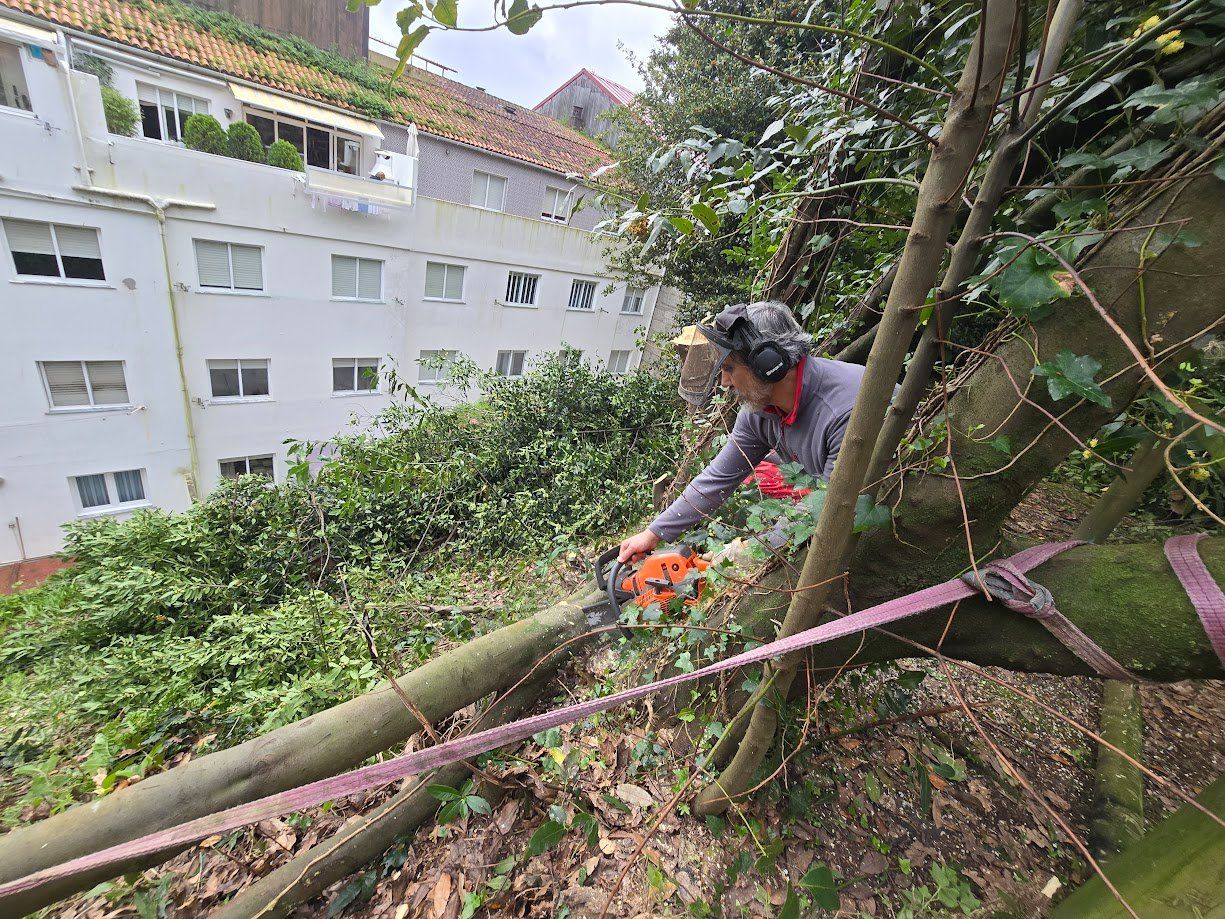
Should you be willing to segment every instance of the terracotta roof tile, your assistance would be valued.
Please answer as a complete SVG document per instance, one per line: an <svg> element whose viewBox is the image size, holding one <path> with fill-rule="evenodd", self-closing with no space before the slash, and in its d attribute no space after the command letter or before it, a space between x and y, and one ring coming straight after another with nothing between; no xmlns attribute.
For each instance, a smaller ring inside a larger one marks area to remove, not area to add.
<svg viewBox="0 0 1225 919"><path fill-rule="evenodd" d="M348 61L328 52L313 50L308 61L294 58L303 41L283 38L221 14L156 0L0 0L0 8L14 9L58 25L340 108L368 117L404 124L415 123L422 131L561 172L585 172L610 161L607 152L585 136L548 117L460 83L410 66L386 96L387 73L365 62Z"/></svg>

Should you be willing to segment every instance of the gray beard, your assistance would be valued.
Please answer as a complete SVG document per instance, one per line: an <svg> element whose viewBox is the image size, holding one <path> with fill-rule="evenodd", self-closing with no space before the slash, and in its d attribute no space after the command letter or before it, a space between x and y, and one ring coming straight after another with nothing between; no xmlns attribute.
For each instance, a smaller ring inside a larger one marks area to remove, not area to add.
<svg viewBox="0 0 1225 919"><path fill-rule="evenodd" d="M765 384L754 385L751 391L745 391L737 390L737 395L740 403L751 411L759 413L766 413L771 388Z"/></svg>

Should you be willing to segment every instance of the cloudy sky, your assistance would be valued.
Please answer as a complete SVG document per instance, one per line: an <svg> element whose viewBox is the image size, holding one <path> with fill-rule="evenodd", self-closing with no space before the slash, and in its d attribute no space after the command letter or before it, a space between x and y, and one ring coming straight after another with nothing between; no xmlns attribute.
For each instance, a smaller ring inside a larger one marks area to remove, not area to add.
<svg viewBox="0 0 1225 919"><path fill-rule="evenodd" d="M534 106L583 66L636 91L641 88L639 77L626 58L629 51L642 58L669 26L670 15L663 11L614 4L586 9L569 9L548 13L524 36L515 36L502 29L486 33L432 33L418 50L421 55L460 71L448 76L527 107ZM396 44L400 37L394 19L399 7L394 0L386 0L371 9L371 37ZM471 0L459 4L459 26L476 26L488 22L490 0ZM393 50L374 44L374 49L391 54Z"/></svg>

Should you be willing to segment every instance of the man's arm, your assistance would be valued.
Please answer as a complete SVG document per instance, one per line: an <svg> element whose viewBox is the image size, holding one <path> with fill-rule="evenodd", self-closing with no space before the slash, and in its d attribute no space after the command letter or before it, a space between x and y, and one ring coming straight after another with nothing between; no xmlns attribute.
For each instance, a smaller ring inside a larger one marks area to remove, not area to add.
<svg viewBox="0 0 1225 919"><path fill-rule="evenodd" d="M720 507L735 489L770 450L770 446L758 433L756 424L750 420L749 412L742 412L738 417L726 444L716 457L686 488L680 497L649 525L649 530L663 541L670 541L693 527Z"/></svg>

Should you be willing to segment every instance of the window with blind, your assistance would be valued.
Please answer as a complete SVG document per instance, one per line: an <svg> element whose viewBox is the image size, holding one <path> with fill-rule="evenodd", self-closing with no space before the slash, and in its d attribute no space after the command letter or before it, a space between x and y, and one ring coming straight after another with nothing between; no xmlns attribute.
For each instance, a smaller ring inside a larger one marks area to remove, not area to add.
<svg viewBox="0 0 1225 919"><path fill-rule="evenodd" d="M499 351L497 357L495 368L497 373L501 376L514 379L522 377L527 352L523 350L513 350L511 351Z"/></svg>
<svg viewBox="0 0 1225 919"><path fill-rule="evenodd" d="M563 223L568 221L570 214L570 195L566 190L551 186L546 186L542 214L543 218Z"/></svg>
<svg viewBox="0 0 1225 919"><path fill-rule="evenodd" d="M593 310L596 281L591 281L575 279L572 284L568 305L568 309L573 310L589 311Z"/></svg>
<svg viewBox="0 0 1225 919"><path fill-rule="evenodd" d="M219 460L220 474L223 478L236 479L245 475L254 475L261 476L271 481L275 481L274 470L274 455L268 454L225 459Z"/></svg>
<svg viewBox="0 0 1225 919"><path fill-rule="evenodd" d="M130 404L122 361L44 361L39 363L51 410L93 407L116 407Z"/></svg>
<svg viewBox="0 0 1225 919"><path fill-rule="evenodd" d="M439 383L447 381L450 377L450 368L458 356L458 352L454 350L422 350L420 353L418 383Z"/></svg>
<svg viewBox="0 0 1225 919"><path fill-rule="evenodd" d="M270 395L269 378L269 361L265 359L243 359L239 360L211 360L207 362L212 398L230 400L265 398Z"/></svg>
<svg viewBox="0 0 1225 919"><path fill-rule="evenodd" d="M356 175L360 163L361 143L357 137L340 133L333 127L313 122L297 119L289 115L263 110L249 110L245 111L245 121L256 129L265 147L271 146L276 140L285 140L302 156L305 164L314 167Z"/></svg>
<svg viewBox="0 0 1225 919"><path fill-rule="evenodd" d="M0 41L0 106L30 112L32 108L28 86L25 78L19 46Z"/></svg>
<svg viewBox="0 0 1225 919"><path fill-rule="evenodd" d="M262 267L262 247L256 246L196 239L194 243L200 287L210 290L227 290L239 292L257 292L265 290Z"/></svg>
<svg viewBox="0 0 1225 919"><path fill-rule="evenodd" d="M628 370L631 351L625 350L613 350L610 355L607 365L607 369L609 373L618 375L625 374Z"/></svg>
<svg viewBox="0 0 1225 919"><path fill-rule="evenodd" d="M431 262L427 262L426 274L425 299L461 302L463 298L466 267L461 265Z"/></svg>
<svg viewBox="0 0 1225 919"><path fill-rule="evenodd" d="M382 302L383 261L340 255L332 255L332 297L336 299L357 300L376 302Z"/></svg>
<svg viewBox="0 0 1225 919"><path fill-rule="evenodd" d="M342 358L332 360L333 393L369 393L378 392L379 368L380 362L378 358Z"/></svg>
<svg viewBox="0 0 1225 919"><path fill-rule="evenodd" d="M3 225L16 272L21 276L100 281L105 279L97 229L9 218L3 218Z"/></svg>
<svg viewBox="0 0 1225 919"><path fill-rule="evenodd" d="M643 311L643 306L645 290L639 288L627 287L622 306L621 312L625 314L641 315Z"/></svg>
<svg viewBox="0 0 1225 919"><path fill-rule="evenodd" d="M499 211L503 211L505 207L505 196L507 185L507 178L479 171L474 171L472 180L470 202L474 206Z"/></svg>
<svg viewBox="0 0 1225 919"><path fill-rule="evenodd" d="M145 469L135 469L78 476L71 479L78 505L83 514L109 508L117 509L147 503L144 479Z"/></svg>
<svg viewBox="0 0 1225 919"><path fill-rule="evenodd" d="M509 272L504 303L508 304L530 306L535 305L540 276L518 272Z"/></svg>
<svg viewBox="0 0 1225 919"><path fill-rule="evenodd" d="M142 133L145 138L174 142L182 142L186 120L194 114L209 114L208 100L137 82L137 98L141 115Z"/></svg>

